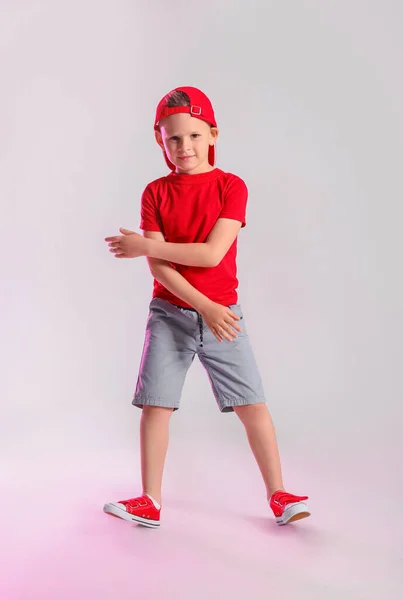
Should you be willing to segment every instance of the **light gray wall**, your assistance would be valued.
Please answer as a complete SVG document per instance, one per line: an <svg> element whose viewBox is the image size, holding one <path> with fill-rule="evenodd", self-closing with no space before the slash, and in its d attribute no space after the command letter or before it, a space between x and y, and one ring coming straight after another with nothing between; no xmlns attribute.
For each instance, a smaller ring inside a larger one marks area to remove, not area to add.
<svg viewBox="0 0 403 600"><path fill-rule="evenodd" d="M72 0L43 2L1 1L0 163L2 256L1 263L1 350L3 410L0 439L7 456L35 456L80 451L122 454L122 449L137 449L137 424L141 413L129 405L136 380L152 283L145 260L117 261L108 253L103 237L117 233L120 226L138 230L140 193L149 181L167 172L152 131L155 106L161 96L176 85L195 85L205 90L213 101L221 132L218 149L219 167L244 177L249 187L248 227L240 235L240 297L283 450L324 455L350 454L363 461L368 452L386 457L401 448L402 360L402 104L402 8L398 2L247 1L149 2ZM233 415L219 415L204 372L196 363L186 383L182 407L171 425L177 438L236 440L244 435Z"/></svg>

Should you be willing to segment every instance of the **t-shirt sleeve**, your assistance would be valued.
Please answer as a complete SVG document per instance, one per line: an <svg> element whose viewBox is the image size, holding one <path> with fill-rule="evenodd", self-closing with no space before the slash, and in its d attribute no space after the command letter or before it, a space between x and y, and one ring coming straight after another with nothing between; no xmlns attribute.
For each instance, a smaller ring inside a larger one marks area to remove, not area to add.
<svg viewBox="0 0 403 600"><path fill-rule="evenodd" d="M140 229L147 231L158 231L162 232L162 225L156 199L156 195L150 186L147 186L144 191L141 198L141 202Z"/></svg>
<svg viewBox="0 0 403 600"><path fill-rule="evenodd" d="M246 224L246 209L248 197L248 190L244 181L240 177L233 176L229 181L224 192L224 204L220 214L220 218L225 218L237 220L241 222L244 228Z"/></svg>

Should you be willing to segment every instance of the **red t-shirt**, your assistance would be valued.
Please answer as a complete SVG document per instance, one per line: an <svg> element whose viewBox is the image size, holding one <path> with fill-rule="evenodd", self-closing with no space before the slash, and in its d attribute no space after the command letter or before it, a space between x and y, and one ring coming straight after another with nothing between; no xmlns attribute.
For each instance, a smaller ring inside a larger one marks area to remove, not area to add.
<svg viewBox="0 0 403 600"><path fill-rule="evenodd" d="M143 192L141 203L141 219L140 228L147 231L161 231L167 242L180 243L205 243L218 218L227 218L240 221L243 228L246 223L246 207L248 195L246 184L239 177L216 168L209 172L193 175L187 175L172 173L149 184ZM178 264L170 264L194 287L213 301L225 305L236 304L238 300L237 289L238 285L236 259L237 251L237 238L221 262L216 266L211 268L187 266ZM154 279L153 297L158 297L184 307L190 306L175 296Z"/></svg>

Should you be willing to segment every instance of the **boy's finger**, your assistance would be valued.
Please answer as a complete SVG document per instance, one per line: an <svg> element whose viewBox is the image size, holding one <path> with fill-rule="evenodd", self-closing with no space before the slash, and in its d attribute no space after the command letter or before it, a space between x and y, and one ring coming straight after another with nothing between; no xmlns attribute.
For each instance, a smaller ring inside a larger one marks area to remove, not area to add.
<svg viewBox="0 0 403 600"><path fill-rule="evenodd" d="M240 320L240 317L235 313L231 310L229 310L229 314L236 320Z"/></svg>
<svg viewBox="0 0 403 600"><path fill-rule="evenodd" d="M242 331L241 327L235 322L229 322L229 325L234 329L240 332Z"/></svg>
<svg viewBox="0 0 403 600"><path fill-rule="evenodd" d="M226 340L231 342L233 340L232 336L231 331L228 325L225 324L225 326L221 326L220 329L220 333Z"/></svg>
<svg viewBox="0 0 403 600"><path fill-rule="evenodd" d="M221 336L217 328L217 330L216 330L212 328L211 327L211 332L212 330L213 334L220 343L222 340Z"/></svg>
<svg viewBox="0 0 403 600"><path fill-rule="evenodd" d="M227 323L225 325L225 330L229 335L233 337L237 337L237 333L236 332L232 326L231 324Z"/></svg>

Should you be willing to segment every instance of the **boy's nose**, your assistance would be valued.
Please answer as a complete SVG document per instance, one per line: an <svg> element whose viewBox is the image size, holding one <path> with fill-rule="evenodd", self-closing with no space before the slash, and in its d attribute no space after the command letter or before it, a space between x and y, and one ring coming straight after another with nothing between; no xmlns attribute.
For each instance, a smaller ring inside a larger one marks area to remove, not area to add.
<svg viewBox="0 0 403 600"><path fill-rule="evenodd" d="M183 138L179 146L181 151L184 152L186 152L191 147L190 144L190 139L186 138Z"/></svg>

